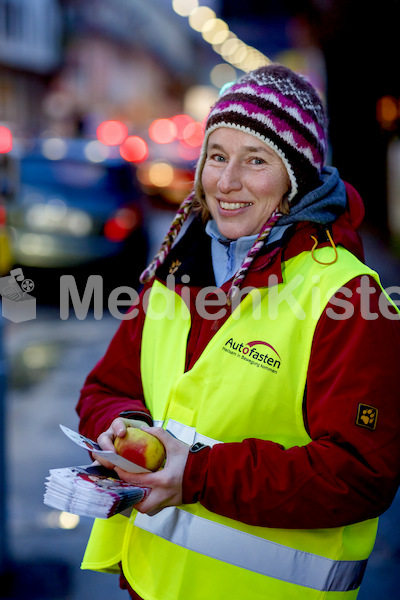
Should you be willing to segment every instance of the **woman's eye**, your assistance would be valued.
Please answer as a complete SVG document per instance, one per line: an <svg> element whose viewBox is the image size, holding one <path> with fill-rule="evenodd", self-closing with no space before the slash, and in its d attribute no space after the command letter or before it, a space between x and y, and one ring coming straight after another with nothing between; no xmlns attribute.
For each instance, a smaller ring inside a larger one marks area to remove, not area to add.
<svg viewBox="0 0 400 600"><path fill-rule="evenodd" d="M219 155L215 155L212 157L215 161L220 162L226 161L225 160L225 158L223 156Z"/></svg>
<svg viewBox="0 0 400 600"><path fill-rule="evenodd" d="M251 162L254 164L259 165L266 163L265 162L263 159L259 158L254 158L252 160L251 158Z"/></svg>

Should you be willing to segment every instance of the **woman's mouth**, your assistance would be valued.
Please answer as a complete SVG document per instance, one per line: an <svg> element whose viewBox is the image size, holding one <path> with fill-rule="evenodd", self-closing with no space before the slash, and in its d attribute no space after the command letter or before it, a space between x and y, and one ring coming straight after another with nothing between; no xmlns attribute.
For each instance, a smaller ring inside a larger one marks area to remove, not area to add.
<svg viewBox="0 0 400 600"><path fill-rule="evenodd" d="M230 211L236 210L247 207L252 205L251 201L247 203L241 202L228 202L220 201L219 204L221 208L221 209L226 210L232 210Z"/></svg>

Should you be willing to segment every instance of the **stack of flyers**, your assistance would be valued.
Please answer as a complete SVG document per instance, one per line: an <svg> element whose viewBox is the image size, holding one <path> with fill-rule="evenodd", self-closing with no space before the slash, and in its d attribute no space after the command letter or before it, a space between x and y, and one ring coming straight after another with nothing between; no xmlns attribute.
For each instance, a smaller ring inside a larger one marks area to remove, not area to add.
<svg viewBox="0 0 400 600"><path fill-rule="evenodd" d="M44 504L57 509L79 515L95 518L108 518L129 509L145 497L149 489L129 484L118 478L116 472L96 463L89 465L60 468L50 470L50 474L46 479L45 485ZM148 472L149 471L110 451L103 451L97 443L64 426L60 425L61 429L70 439L83 448L91 451L129 472L134 473Z"/></svg>
<svg viewBox="0 0 400 600"><path fill-rule="evenodd" d="M86 516L94 518L108 518L129 508L145 497L146 490L126 483L117 477L114 471L109 470L102 466L94 464L90 465L51 469L50 474L46 479L45 485L44 504L57 509L82 516Z"/></svg>

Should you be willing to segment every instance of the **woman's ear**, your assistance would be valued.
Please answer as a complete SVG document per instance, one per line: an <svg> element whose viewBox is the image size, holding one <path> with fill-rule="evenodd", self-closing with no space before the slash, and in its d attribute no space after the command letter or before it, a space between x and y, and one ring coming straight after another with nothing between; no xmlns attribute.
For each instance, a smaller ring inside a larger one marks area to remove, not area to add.
<svg viewBox="0 0 400 600"><path fill-rule="evenodd" d="M282 199L279 207L279 211L284 215L286 215L290 213L290 204L288 200L288 198L291 192L291 188L290 187L284 195Z"/></svg>

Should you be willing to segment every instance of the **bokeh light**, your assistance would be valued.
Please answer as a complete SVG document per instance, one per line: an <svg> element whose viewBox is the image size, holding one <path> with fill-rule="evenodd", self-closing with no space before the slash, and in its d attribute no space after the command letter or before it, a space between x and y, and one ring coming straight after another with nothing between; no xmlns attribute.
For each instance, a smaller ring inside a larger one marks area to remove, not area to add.
<svg viewBox="0 0 400 600"><path fill-rule="evenodd" d="M204 127L202 123L194 122L187 125L184 130L183 135L183 140L188 146L193 147L197 147L201 146L203 141L204 135Z"/></svg>
<svg viewBox="0 0 400 600"><path fill-rule="evenodd" d="M198 8L198 0L173 0L172 7L175 12L181 16L189 16L192 11Z"/></svg>
<svg viewBox="0 0 400 600"><path fill-rule="evenodd" d="M206 86L204 85L196 85L191 87L185 92L184 99L184 109L185 113L189 114L197 121L202 121L207 117L211 107L218 98L218 91L211 85Z"/></svg>
<svg viewBox="0 0 400 600"><path fill-rule="evenodd" d="M57 528L68 529L74 529L79 525L80 521L80 517L77 515L63 511L53 510L46 513L44 519L44 523L47 527L57 529Z"/></svg>
<svg viewBox="0 0 400 600"><path fill-rule="evenodd" d="M203 39L211 44L220 44L227 40L229 36L229 30L228 26L226 22L220 19L209 19L204 25L202 29L202 35Z"/></svg>
<svg viewBox="0 0 400 600"><path fill-rule="evenodd" d="M50 160L60 160L66 156L67 152L67 142L63 139L54 137L45 139L42 143L42 152L44 156Z"/></svg>
<svg viewBox="0 0 400 600"><path fill-rule="evenodd" d="M235 81L237 77L235 69L230 65L226 63L220 63L213 68L210 74L210 80L216 87L221 88L227 83Z"/></svg>
<svg viewBox="0 0 400 600"><path fill-rule="evenodd" d="M221 55L224 60L231 65L246 72L267 64L271 62L263 53L241 41L234 33L230 31L228 24L224 21L216 16L216 14L209 6L199 6L195 0L188 2L184 0L174 0L173 5L174 11L183 16L187 16L190 27L196 31L201 33L205 41L210 44L215 52Z"/></svg>
<svg viewBox="0 0 400 600"><path fill-rule="evenodd" d="M11 151L12 149L12 134L10 130L8 128L4 126L0 126L0 153L7 153Z"/></svg>
<svg viewBox="0 0 400 600"><path fill-rule="evenodd" d="M88 142L84 149L85 156L92 162L96 163L100 163L106 160L109 156L110 152L110 148L97 140L93 140Z"/></svg>
<svg viewBox="0 0 400 600"><path fill-rule="evenodd" d="M65 529L73 529L77 527L80 522L80 518L78 515L70 513L64 511L60 513L59 520L59 524L60 528Z"/></svg>
<svg viewBox="0 0 400 600"><path fill-rule="evenodd" d="M376 116L379 123L383 129L390 130L394 130L397 126L400 115L399 112L400 107L399 102L396 98L392 96L387 95L380 98L377 103L376 110Z"/></svg>
<svg viewBox="0 0 400 600"><path fill-rule="evenodd" d="M165 144L170 143L177 138L177 127L172 119L157 119L152 122L149 128L149 135L151 139L157 143L161 144Z"/></svg>
<svg viewBox="0 0 400 600"><path fill-rule="evenodd" d="M196 162L199 157L200 151L200 147L192 147L188 146L183 142L179 144L177 151L179 157L186 161L194 162L195 160Z"/></svg>
<svg viewBox="0 0 400 600"><path fill-rule="evenodd" d="M104 225L104 233L107 239L114 242L119 242L124 240L139 224L139 217L137 211L132 208L126 207L118 210Z"/></svg>
<svg viewBox="0 0 400 600"><path fill-rule="evenodd" d="M237 37L232 34L231 34L227 40L223 43L220 49L220 53L222 57L226 60L228 60L234 53L237 49L241 43L241 42Z"/></svg>
<svg viewBox="0 0 400 600"><path fill-rule="evenodd" d="M123 143L120 147L120 153L122 157L126 160L130 162L141 162L147 159L148 155L148 147L146 142L141 137L137 136L129 136Z"/></svg>
<svg viewBox="0 0 400 600"><path fill-rule="evenodd" d="M216 18L216 14L211 8L204 6L200 6L195 9L190 13L189 18L189 23L192 28L198 32L202 32L204 27L208 21Z"/></svg>
<svg viewBox="0 0 400 600"><path fill-rule="evenodd" d="M230 63L234 65L239 67L240 68L243 61L245 61L247 56L248 50L246 44L242 42L241 41L231 57Z"/></svg>
<svg viewBox="0 0 400 600"><path fill-rule="evenodd" d="M174 176L174 171L172 166L168 162L162 161L154 161L150 167L148 175L151 183L157 187L166 187L172 183Z"/></svg>
<svg viewBox="0 0 400 600"><path fill-rule="evenodd" d="M125 141L128 136L128 129L126 125L122 122L117 120L106 120L101 123L97 128L96 134L99 141L104 144L110 146L116 146L121 144Z"/></svg>
<svg viewBox="0 0 400 600"><path fill-rule="evenodd" d="M190 116L186 114L179 114L171 118L171 121L175 124L177 131L176 135L177 139L182 139L183 137L183 133L186 126L191 123L195 120Z"/></svg>

